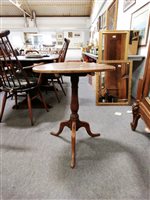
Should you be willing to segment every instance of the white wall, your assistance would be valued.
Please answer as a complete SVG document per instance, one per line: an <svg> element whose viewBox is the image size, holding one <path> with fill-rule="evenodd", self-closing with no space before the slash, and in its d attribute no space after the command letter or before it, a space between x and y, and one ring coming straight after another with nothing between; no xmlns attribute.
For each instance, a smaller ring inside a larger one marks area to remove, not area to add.
<svg viewBox="0 0 150 200"><path fill-rule="evenodd" d="M119 2L118 8L118 12L117 27L118 30L130 30L131 17L132 13L133 13L144 5L148 3L149 2L150 2L149 0L136 0L136 3L127 10L124 13L123 10L123 1L121 0ZM147 51L148 45L147 46L139 48L138 54L141 55L145 56L147 55ZM150 32L149 30L148 41L150 41Z"/></svg>
<svg viewBox="0 0 150 200"><path fill-rule="evenodd" d="M114 0L95 0L94 3L91 16L90 19L90 21L91 27L97 23L98 16L102 15L109 6L113 1Z"/></svg>
<svg viewBox="0 0 150 200"><path fill-rule="evenodd" d="M133 13L144 5L150 2L149 0L136 0L136 4L132 5L129 9L124 12L123 11L123 1L121 0L119 1L118 10L117 28L117 29L122 30L130 30L131 17L132 13ZM150 29L148 32L147 45L138 48L138 55L140 55L145 56L145 60L144 58L143 62L134 62L133 65L132 85L132 96L135 97L136 97L137 91L137 86L139 78L143 77L145 63L148 49L148 45L150 40Z"/></svg>
<svg viewBox="0 0 150 200"><path fill-rule="evenodd" d="M123 11L123 5L124 1L122 0L118 0L118 9L117 26L117 30L130 30L131 14L143 6L147 3L150 2L149 0L137 0L135 1L137 2L124 12ZM144 72L144 69L146 58L141 62L134 62L133 68L132 85L132 96L135 97L136 97L138 79L142 77ZM105 4L102 9L100 9L100 5L98 2L98 0L96 0L96 4L95 8L94 13L91 17L90 21L91 23L90 30L93 31L97 24L98 18L99 16L103 14L103 13L109 6L112 2L112 0L106 0L105 3ZM148 44L150 40L150 29L148 33L147 44L147 45L142 47L139 47L138 50L138 55L147 56L148 45ZM95 36L98 38L98 35Z"/></svg>
<svg viewBox="0 0 150 200"><path fill-rule="evenodd" d="M60 17L38 17L36 18L37 28L36 28L32 26L34 24L30 23L30 27L25 27L25 22L24 17L11 17L13 18L7 17L2 17L4 18L0 18L1 23L0 25L0 29L2 30L6 30L6 29L10 30L11 34L10 36L11 40L15 46L15 47L20 48L22 48L24 44L24 32L36 32L46 36L44 37L51 39L50 35L48 38L48 35L59 32L61 32L65 33L65 37L67 32L77 32L81 34L81 37L75 40L77 40L81 43L86 44L89 39L89 26L90 18L88 17ZM71 43L70 48L72 44L73 43Z"/></svg>
<svg viewBox="0 0 150 200"><path fill-rule="evenodd" d="M37 25L37 30L41 31L42 30L46 30L50 31L50 30L54 31L67 30L87 30L89 27L89 22L90 18L88 17L60 17L37 17L36 19ZM0 26L1 30L4 29L8 29L18 31L28 31L26 30L33 32L31 31L36 30L36 28L34 28L32 27L32 23L30 23L31 27L29 28L25 28L25 21L23 17L3 17L1 18L0 19L1 23Z"/></svg>
<svg viewBox="0 0 150 200"><path fill-rule="evenodd" d="M113 1L114 0L104 0L98 1L100 0L95 0L93 7L92 13L90 19L90 24L89 28L91 32L95 32L95 29L97 26L98 17L102 15L107 9ZM94 34L94 42L92 38L89 39L91 39L90 42L91 43L95 42L94 43L95 46L99 39L99 34L98 32Z"/></svg>

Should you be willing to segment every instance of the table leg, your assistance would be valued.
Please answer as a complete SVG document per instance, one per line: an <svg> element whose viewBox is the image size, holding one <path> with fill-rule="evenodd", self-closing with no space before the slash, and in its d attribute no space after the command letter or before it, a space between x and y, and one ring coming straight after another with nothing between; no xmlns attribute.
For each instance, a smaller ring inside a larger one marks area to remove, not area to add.
<svg viewBox="0 0 150 200"><path fill-rule="evenodd" d="M70 107L71 111L70 119L68 121L64 121L60 123L59 129L58 132L51 132L51 134L55 136L59 136L62 132L65 126L66 126L72 130L72 134L71 138L72 144L72 154L71 167L73 168L75 165L75 138L76 132L79 128L84 127L89 135L92 137L96 137L101 135L98 133L95 134L91 132L89 123L88 123L84 121L80 121L79 118L78 112L79 108L78 95L78 88L79 76L81 75L73 74L71 76L72 94L71 99L71 103Z"/></svg>
<svg viewBox="0 0 150 200"><path fill-rule="evenodd" d="M70 125L70 120L66 120L68 121L64 121L60 123L58 132L54 133L56 132L51 132L50 134L55 136L59 136L62 132L65 126L69 127L68 128L72 127Z"/></svg>
<svg viewBox="0 0 150 200"><path fill-rule="evenodd" d="M90 126L88 122L78 120L78 127L81 128L79 127L84 127L86 130L89 136L94 137L100 136L100 133L92 133L90 129Z"/></svg>
<svg viewBox="0 0 150 200"><path fill-rule="evenodd" d="M71 167L74 168L75 166L75 151L76 137L76 123L74 120L72 123L72 129L71 138L72 150L72 154Z"/></svg>

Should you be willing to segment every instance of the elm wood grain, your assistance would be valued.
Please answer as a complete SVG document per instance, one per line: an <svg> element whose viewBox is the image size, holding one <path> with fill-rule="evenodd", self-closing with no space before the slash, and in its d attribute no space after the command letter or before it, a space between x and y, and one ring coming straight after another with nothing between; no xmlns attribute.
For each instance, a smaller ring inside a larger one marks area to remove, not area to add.
<svg viewBox="0 0 150 200"><path fill-rule="evenodd" d="M79 78L80 77L85 76L89 73L105 71L114 70L115 68L114 66L103 64L90 63L74 62L68 62L64 63L54 63L37 66L33 68L33 71L39 73L62 73L71 77L71 85L72 91L70 108L71 110L70 119L66 121L60 122L59 128L57 132L51 132L51 134L55 136L59 136L62 132L65 126L66 126L71 129L71 144L72 148L71 159L71 167L74 168L76 159L75 158L75 152L76 136L76 132L79 128L84 127L89 135L92 137L95 137L100 136L100 133L92 133L90 127L89 123L84 121L80 121L78 112L79 108L78 88Z"/></svg>
<svg viewBox="0 0 150 200"><path fill-rule="evenodd" d="M115 67L111 65L105 64L90 63L78 62L66 62L62 63L52 63L40 65L33 67L33 71L37 73L60 73L64 74L81 73L86 73L99 72L104 71L115 70Z"/></svg>

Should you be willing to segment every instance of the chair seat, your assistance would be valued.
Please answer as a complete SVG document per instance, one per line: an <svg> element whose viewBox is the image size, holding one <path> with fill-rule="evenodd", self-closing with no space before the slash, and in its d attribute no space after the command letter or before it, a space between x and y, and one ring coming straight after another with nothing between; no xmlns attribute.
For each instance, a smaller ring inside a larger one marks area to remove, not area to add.
<svg viewBox="0 0 150 200"><path fill-rule="evenodd" d="M9 84L3 85L3 90L9 92L17 92L15 91L20 92L24 92L26 91L36 89L34 88L38 87L37 83L37 79L35 78L28 78L29 83L26 83L28 82L24 79L19 79L20 82L19 83L17 79L14 79L12 82L10 79Z"/></svg>

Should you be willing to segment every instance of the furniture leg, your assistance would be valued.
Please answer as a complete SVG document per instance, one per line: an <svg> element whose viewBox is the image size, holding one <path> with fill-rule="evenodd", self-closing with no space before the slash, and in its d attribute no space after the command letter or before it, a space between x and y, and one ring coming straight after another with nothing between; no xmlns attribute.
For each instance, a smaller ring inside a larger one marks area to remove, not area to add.
<svg viewBox="0 0 150 200"><path fill-rule="evenodd" d="M51 82L54 89L55 94L58 101L60 104L60 100L58 96L57 90L54 83L53 79L52 78Z"/></svg>
<svg viewBox="0 0 150 200"><path fill-rule="evenodd" d="M18 103L17 98L18 100L17 95L17 93L14 93L15 99L15 106L17 110L18 106Z"/></svg>
<svg viewBox="0 0 150 200"><path fill-rule="evenodd" d="M42 103L43 103L43 105L48 113L48 111L49 111L45 101L41 92L40 91L39 89L38 91L39 95Z"/></svg>
<svg viewBox="0 0 150 200"><path fill-rule="evenodd" d="M71 140L72 150L71 163L71 167L74 168L75 166L75 155L76 157L75 152L76 137L76 123L74 120L72 123L72 127Z"/></svg>
<svg viewBox="0 0 150 200"><path fill-rule="evenodd" d="M89 123L84 121L80 121L79 119L78 124L79 128L82 127L84 127L86 130L89 136L94 137L100 136L100 133L92 133L90 127Z"/></svg>
<svg viewBox="0 0 150 200"><path fill-rule="evenodd" d="M3 115L6 103L7 97L7 92L5 92L3 98L1 111L0 118L0 122L1 122Z"/></svg>
<svg viewBox="0 0 150 200"><path fill-rule="evenodd" d="M132 130L135 131L136 128L138 123L139 118L141 117L139 113L139 101L137 101L134 105L133 103L132 110L133 116L133 120L130 125L131 125Z"/></svg>
<svg viewBox="0 0 150 200"><path fill-rule="evenodd" d="M33 121L32 108L30 95L28 92L27 97L28 106L29 116L31 121L31 125L33 125Z"/></svg>
<svg viewBox="0 0 150 200"><path fill-rule="evenodd" d="M61 134L65 126L68 126L66 127L70 128L70 120L66 121L64 121L60 123L58 132L54 133L56 132L50 132L51 135L58 136Z"/></svg>
<svg viewBox="0 0 150 200"><path fill-rule="evenodd" d="M60 81L58 77L57 80L65 96L66 96L66 94L61 82Z"/></svg>
<svg viewBox="0 0 150 200"><path fill-rule="evenodd" d="M58 132L51 132L50 134L54 135L55 136L59 136L62 132L65 126L66 126L71 129L71 138L72 150L71 167L74 168L75 166L75 154L76 136L76 132L79 128L84 127L89 135L92 137L96 137L101 135L98 133L95 134L91 132L89 123L88 123L84 121L80 121L79 118L78 111L79 107L78 96L78 89L79 75L73 75L75 74L71 75L72 94L71 98L71 102L70 106L71 112L70 119L66 121L64 121L60 123Z"/></svg>
<svg viewBox="0 0 150 200"><path fill-rule="evenodd" d="M63 79L61 74L60 76L61 80L61 81L63 85Z"/></svg>

